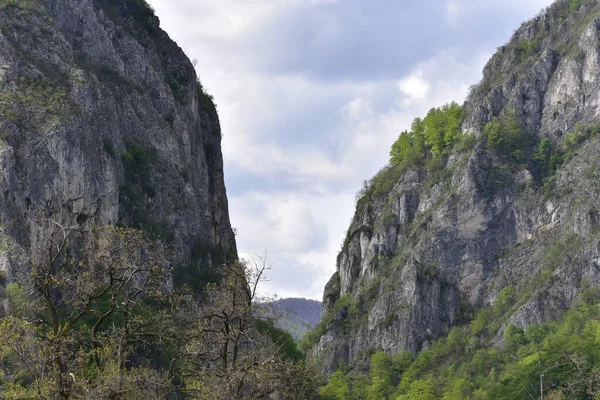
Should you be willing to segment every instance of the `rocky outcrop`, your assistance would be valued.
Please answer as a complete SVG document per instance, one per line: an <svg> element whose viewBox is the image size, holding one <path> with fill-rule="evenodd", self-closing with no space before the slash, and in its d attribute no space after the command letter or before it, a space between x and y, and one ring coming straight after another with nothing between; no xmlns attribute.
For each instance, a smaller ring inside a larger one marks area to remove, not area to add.
<svg viewBox="0 0 600 400"><path fill-rule="evenodd" d="M516 292L512 307L502 318L502 328L512 323L523 327L553 318L570 305L586 285L600 286L600 137L588 134L576 151L571 151L556 175L542 182L524 165L512 164L485 146L484 127L494 117L507 114L516 115L537 140L548 138L556 149L565 149L568 135L598 122L600 101L600 5L590 0L575 8L570 1L560 1L517 30L508 44L500 48L484 69L484 80L473 88L465 104L464 134L475 134L474 146L452 152L437 171L425 168L411 168L396 176L390 167L374 179L370 185L382 185L383 177L394 180L389 189L378 195L369 194L361 198L337 262L337 271L324 291L322 333L312 352L322 359L325 368L331 371L341 362L351 366L362 363L373 350L382 349L390 354L405 350L419 351L435 339L444 336L452 326L462 323L470 310L492 304L503 288L511 285Z"/></svg>
<svg viewBox="0 0 600 400"><path fill-rule="evenodd" d="M175 264L191 263L192 247L204 249L208 258L211 248L235 250L235 239L230 225L224 184L219 120L211 97L205 93L188 58L159 26L159 22L144 0L0 0L0 218L3 247L0 269L8 281L27 273L27 256L39 252L45 235L41 221L51 219L66 226L119 224L140 228L172 244Z"/></svg>
<svg viewBox="0 0 600 400"><path fill-rule="evenodd" d="M482 82L474 87L466 103L468 115L464 125L464 132L480 132L484 124L504 110L511 109L518 110L529 129L560 143L565 133L572 131L577 123L588 124L597 119L600 102L598 67L600 60L598 32L600 28L600 15L595 1L586 1L576 10L569 7L570 2L558 1L540 15L519 28L508 43L500 48L484 68Z"/></svg>

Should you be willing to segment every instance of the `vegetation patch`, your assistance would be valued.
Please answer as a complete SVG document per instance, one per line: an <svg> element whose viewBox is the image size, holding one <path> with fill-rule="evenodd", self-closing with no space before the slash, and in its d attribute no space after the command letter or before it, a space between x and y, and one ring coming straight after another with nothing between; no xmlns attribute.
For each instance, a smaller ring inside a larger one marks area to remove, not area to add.
<svg viewBox="0 0 600 400"><path fill-rule="evenodd" d="M104 138L102 142L103 148L106 153L112 158L115 158L117 155L115 148L111 140L107 138Z"/></svg>
<svg viewBox="0 0 600 400"><path fill-rule="evenodd" d="M178 288L186 286L195 294L199 296L203 294L205 289L208 284L217 283L221 281L223 272L220 266L236 259L235 253L230 249L226 249L220 246L213 246L208 244L201 240L197 240L192 244L189 260L186 264L175 266L173 270L173 284Z"/></svg>
<svg viewBox="0 0 600 400"><path fill-rule="evenodd" d="M42 78L36 79L20 79L14 88L6 87L0 94L0 116L22 128L37 129L49 126L58 121L60 116L71 114L73 108L68 95L68 88L60 85L54 84Z"/></svg>
<svg viewBox="0 0 600 400"><path fill-rule="evenodd" d="M513 109L505 114L494 118L484 128L484 138L487 149L494 152L505 161L513 170L493 168L488 169L488 177L486 181L491 191L512 185L512 175L518 170L524 167L531 172L538 186L544 186L553 182L556 173L565 160L563 152L554 145L550 140L545 138L541 140L527 130L522 124L519 117Z"/></svg>
<svg viewBox="0 0 600 400"><path fill-rule="evenodd" d="M424 350L417 356L407 351L391 356L379 351L371 356L369 372L365 374L356 371L338 370L320 391L321 399L399 400L520 399L532 398L573 399L596 398L600 393L600 384L597 380L597 362L600 352L597 337L600 327L600 296L598 290L588 287L582 290L579 303L565 314L559 321L530 326L526 329L510 324L504 331L505 347L489 346L488 342L496 332L483 327L492 319L508 308L514 296L514 289L506 288L497 299L494 306L480 311L477 317L469 325L452 328L447 337L434 342L429 349Z"/></svg>
<svg viewBox="0 0 600 400"><path fill-rule="evenodd" d="M130 31L130 33L137 34L144 32L151 35L155 34L158 27L157 21L153 9L146 0L94 0L95 7L101 8L112 21L117 25L122 26Z"/></svg>
<svg viewBox="0 0 600 400"><path fill-rule="evenodd" d="M214 100L214 96L207 93L207 92L201 83L199 79L197 81L197 88L198 98L200 109L206 112L211 115L216 115L217 109ZM212 133L219 137L221 134L220 130L217 131Z"/></svg>
<svg viewBox="0 0 600 400"><path fill-rule="evenodd" d="M521 64L525 60L538 53L540 48L539 41L535 39L531 41L523 40L519 42L516 48L517 57L516 62Z"/></svg>
<svg viewBox="0 0 600 400"><path fill-rule="evenodd" d="M150 147L140 145L133 141L128 140L124 143L126 148L121 154L124 170L124 185L120 187L119 196L119 201L123 211L130 220L130 226L148 232L152 237L163 240L168 243L172 241L174 237L173 228L167 219L154 219L150 214L152 199L155 195L155 190L151 180L151 170L157 159L156 151Z"/></svg>
<svg viewBox="0 0 600 400"><path fill-rule="evenodd" d="M24 17L33 14L47 13L43 3L39 0L0 0L0 11L8 10L11 9L16 11L18 16Z"/></svg>
<svg viewBox="0 0 600 400"><path fill-rule="evenodd" d="M440 157L448 153L453 147L462 138L461 129L462 123L464 119L464 109L456 103L452 102L439 108L432 108L423 119L418 118L413 121L410 131L406 131L401 133L398 139L392 146L390 154L390 161L392 165L406 164L407 165L422 165L426 158L435 157Z"/></svg>
<svg viewBox="0 0 600 400"><path fill-rule="evenodd" d="M359 309L358 308L359 304L357 300L348 295L344 295L339 298L327 314L323 315L317 327L307 332L305 336L299 341L302 351L307 352L316 345L317 345L320 339L330 326L335 323L340 323L344 332L347 333L353 327L353 321L358 314ZM341 314L341 320L335 320L336 314Z"/></svg>
<svg viewBox="0 0 600 400"><path fill-rule="evenodd" d="M392 147L390 154L390 165L384 168L369 181L357 195L357 212L360 212L369 201L387 195L410 167L423 168L431 174L430 187L440 180L448 179L453 171L446 171L445 160L450 152L455 148L464 151L474 146L475 140L471 135L463 137L461 133L461 128L464 117L464 109L456 103L452 102L439 108L432 108L424 119L418 118L413 121L411 130L402 132Z"/></svg>
<svg viewBox="0 0 600 400"><path fill-rule="evenodd" d="M304 355L300 350L297 344L290 333L278 328L272 320L257 320L256 324L259 332L269 338L277 346L279 351L286 359L294 361L300 361L304 359Z"/></svg>

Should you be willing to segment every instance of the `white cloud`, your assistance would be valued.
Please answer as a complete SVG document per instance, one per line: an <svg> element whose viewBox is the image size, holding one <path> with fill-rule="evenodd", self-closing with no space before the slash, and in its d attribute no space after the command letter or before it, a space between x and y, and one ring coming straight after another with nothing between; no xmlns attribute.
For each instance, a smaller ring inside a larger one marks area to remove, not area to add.
<svg viewBox="0 0 600 400"><path fill-rule="evenodd" d="M268 263L273 268L266 273L268 281L263 284L262 293L286 297L305 297L321 299L324 285L335 270L336 257L345 234L354 205L354 194L349 192L337 194L307 195L302 193L281 195L263 192L254 192L230 198L231 217L234 222L245 229L238 229L238 241L241 256L247 259L268 253Z"/></svg>
<svg viewBox="0 0 600 400"><path fill-rule="evenodd" d="M238 197L232 197L230 201L231 215L233 220L243 225L244 229L238 231L243 244L247 251L260 251L264 249L273 248L283 252L293 252L298 253L322 250L327 247L328 236L327 227L324 221L315 218L311 208L311 199L298 197L293 195L277 196L268 193L250 192Z"/></svg>
<svg viewBox="0 0 600 400"><path fill-rule="evenodd" d="M264 290L280 296L321 297L323 287L335 269L335 260L353 212L354 193L387 162L389 149L401 131L408 128L415 117L422 116L431 108L453 100L462 101L471 85L477 82L482 67L495 48L505 42L519 22L531 17L551 0L424 0L416 2L369 2L354 0L150 0L161 20L162 25L192 58L198 60L197 69L205 87L215 96L222 124L226 182L229 195L231 219L238 232L237 240L241 255L268 252L274 266Z"/></svg>
<svg viewBox="0 0 600 400"><path fill-rule="evenodd" d="M365 118L373 115L373 110L371 105L368 101L363 98L355 98L342 107L340 111L340 115L342 119L348 122L359 122Z"/></svg>
<svg viewBox="0 0 600 400"><path fill-rule="evenodd" d="M417 70L411 74L407 77L399 81L398 85L401 91L403 92L411 98L411 100L423 100L427 95L430 89L430 85L428 81L423 78L423 71Z"/></svg>

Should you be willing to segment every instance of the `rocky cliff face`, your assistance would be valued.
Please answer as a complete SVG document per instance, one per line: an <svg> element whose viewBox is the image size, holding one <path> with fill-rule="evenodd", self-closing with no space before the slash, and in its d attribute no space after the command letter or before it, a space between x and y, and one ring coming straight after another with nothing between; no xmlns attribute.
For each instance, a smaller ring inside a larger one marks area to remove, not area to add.
<svg viewBox="0 0 600 400"><path fill-rule="evenodd" d="M381 349L391 354L406 349L418 351L448 332L449 328L464 321L470 310L492 304L503 288L511 285L516 291L514 303L502 318L498 339L504 327L512 323L523 327L553 318L570 306L584 285L600 286L600 139L591 128L600 119L600 4L594 0L580 2L560 1L518 29L507 45L501 47L485 67L483 81L473 88L464 106L463 134L472 136L473 147L451 151L437 171L414 167L397 174L392 167L381 172L360 200L337 263L337 271L325 288L320 336L312 349L330 371L341 361L351 366L360 363L371 351ZM528 166L509 162L485 145L484 127L495 116L515 115L538 142L546 138L564 157L564 162L556 172L542 181ZM391 182L383 191L372 187L386 180Z"/></svg>
<svg viewBox="0 0 600 400"><path fill-rule="evenodd" d="M3 243L0 266L4 281L19 278L19 274L27 274L27 256L38 251L45 234L41 221L51 219L66 226L120 224L140 228L172 244L178 265L198 261L198 249L207 257L211 249L235 250L234 236L229 222L227 201L223 179L220 126L215 106L198 81L193 66L180 48L160 29L158 20L143 0L0 0L0 219Z"/></svg>

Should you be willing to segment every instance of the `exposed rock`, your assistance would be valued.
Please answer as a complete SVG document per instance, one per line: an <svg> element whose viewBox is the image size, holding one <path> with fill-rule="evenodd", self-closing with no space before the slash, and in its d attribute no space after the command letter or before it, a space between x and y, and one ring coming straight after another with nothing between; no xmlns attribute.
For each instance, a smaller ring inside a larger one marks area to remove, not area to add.
<svg viewBox="0 0 600 400"><path fill-rule="evenodd" d="M503 328L511 323L524 327L553 318L572 303L583 286L589 284L600 287L600 222L598 206L600 202L600 137L587 140L557 173L555 184L536 182L533 174L523 166L511 165L484 146L482 140L471 150L453 153L446 161L444 178L440 179L423 168L408 169L385 195L365 197L360 200L337 263L337 272L325 289L323 310L326 317L336 300L344 296L352 297L354 304L332 318L314 351L330 372L341 362L352 366L365 360L372 350L382 349L390 354L403 350L418 351L460 322L466 308L491 305L504 287L513 285L519 299L505 319ZM483 81L473 89L465 104L466 116L462 131L480 136L486 123L496 116L514 112L536 139L547 138L558 148L563 147L567 133L598 121L600 97L600 6L595 0L585 1L578 11L569 10L569 1L559 1L548 10L519 28L506 46L501 47L485 67Z"/></svg>
<svg viewBox="0 0 600 400"><path fill-rule="evenodd" d="M45 236L39 220L52 219L66 226L120 224L141 228L173 244L176 265L190 262L192 247L235 249L234 235L230 226L224 182L219 120L212 100L202 89L191 63L180 48L160 29L158 20L142 1L90 0L21 0L17 2L0 1L0 221L3 231L15 244L2 255L2 268L8 271L8 281L27 274L27 262L13 262L23 255L39 252Z"/></svg>

